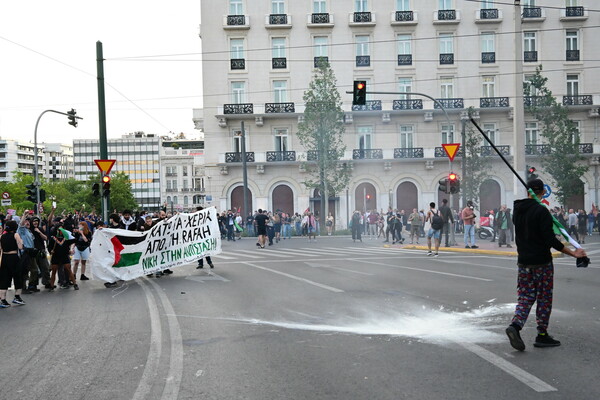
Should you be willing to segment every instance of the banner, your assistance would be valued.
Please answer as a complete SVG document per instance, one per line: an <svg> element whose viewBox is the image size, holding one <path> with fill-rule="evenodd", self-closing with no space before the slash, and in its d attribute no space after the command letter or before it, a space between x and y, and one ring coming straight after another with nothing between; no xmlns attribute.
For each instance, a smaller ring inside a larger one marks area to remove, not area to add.
<svg viewBox="0 0 600 400"><path fill-rule="evenodd" d="M148 231L143 232L118 229L100 229L95 231L90 247L91 252L88 264L93 276L108 282L113 282L117 280L130 280L166 269L170 269L192 263L203 257L215 255L221 253L221 238L217 218L217 213L214 206L194 213L180 213L167 220L161 220Z"/></svg>

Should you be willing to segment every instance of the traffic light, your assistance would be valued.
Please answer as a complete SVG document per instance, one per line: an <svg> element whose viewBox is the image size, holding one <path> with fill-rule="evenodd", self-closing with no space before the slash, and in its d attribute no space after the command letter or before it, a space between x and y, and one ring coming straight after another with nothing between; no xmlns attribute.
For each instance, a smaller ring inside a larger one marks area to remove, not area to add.
<svg viewBox="0 0 600 400"><path fill-rule="evenodd" d="M366 198L367 201L371 199L371 195L369 193L368 195L367 193Z"/></svg>
<svg viewBox="0 0 600 400"><path fill-rule="evenodd" d="M451 194L455 194L459 193L460 189L460 181L455 173L451 172L448 177L449 187L449 193Z"/></svg>
<svg viewBox="0 0 600 400"><path fill-rule="evenodd" d="M45 190L41 189L39 191L39 202L41 203L45 202L46 198L46 194Z"/></svg>
<svg viewBox="0 0 600 400"><path fill-rule="evenodd" d="M33 203L37 203L37 199L36 188L35 184L28 184L27 186L26 184L27 191L27 193L26 191L27 196L26 200L31 202Z"/></svg>
<svg viewBox="0 0 600 400"><path fill-rule="evenodd" d="M449 193L448 190L448 178L446 178L439 180L438 192L439 191L445 193Z"/></svg>
<svg viewBox="0 0 600 400"><path fill-rule="evenodd" d="M354 81L353 92L353 99L352 104L355 105L365 105L366 103L366 91L367 85L366 81Z"/></svg>
<svg viewBox="0 0 600 400"><path fill-rule="evenodd" d="M78 124L76 118L76 111L73 109L71 109L71 110L67 112L69 121L69 124L75 127L77 127Z"/></svg>
<svg viewBox="0 0 600 400"><path fill-rule="evenodd" d="M109 175L105 175L102 177L103 187L103 193L102 193L104 197L109 197L110 195L110 183L111 179Z"/></svg>
<svg viewBox="0 0 600 400"><path fill-rule="evenodd" d="M528 181L533 179L537 179L538 177L538 175L534 172L536 172L536 168L532 166L528 166L528 174L527 179Z"/></svg>
<svg viewBox="0 0 600 400"><path fill-rule="evenodd" d="M100 195L100 184L98 183L94 183L92 186L92 193L94 197L99 197Z"/></svg>

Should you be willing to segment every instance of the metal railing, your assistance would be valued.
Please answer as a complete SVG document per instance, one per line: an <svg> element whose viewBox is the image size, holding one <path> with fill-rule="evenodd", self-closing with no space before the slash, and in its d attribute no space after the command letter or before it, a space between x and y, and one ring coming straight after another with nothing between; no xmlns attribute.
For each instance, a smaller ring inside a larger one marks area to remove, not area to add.
<svg viewBox="0 0 600 400"><path fill-rule="evenodd" d="M443 53L439 54L439 63L443 65L455 64L454 63L454 54L452 53Z"/></svg>
<svg viewBox="0 0 600 400"><path fill-rule="evenodd" d="M352 111L381 111L382 109L382 104L381 100L367 100L365 105L352 105Z"/></svg>
<svg viewBox="0 0 600 400"><path fill-rule="evenodd" d="M316 24L325 24L330 23L330 17L329 13L313 13L311 16L311 23Z"/></svg>
<svg viewBox="0 0 600 400"><path fill-rule="evenodd" d="M424 150L421 146L421 148L395 148L394 151L394 158L396 159L413 158L423 158L424 156Z"/></svg>
<svg viewBox="0 0 600 400"><path fill-rule="evenodd" d="M400 22L406 22L413 21L414 19L414 15L413 11L396 11L395 14L395 21Z"/></svg>
<svg viewBox="0 0 600 400"><path fill-rule="evenodd" d="M372 22L372 17L371 12L354 12L353 17L353 22L358 23Z"/></svg>
<svg viewBox="0 0 600 400"><path fill-rule="evenodd" d="M456 10L438 10L438 20L442 21L449 20L456 20Z"/></svg>
<svg viewBox="0 0 600 400"><path fill-rule="evenodd" d="M591 95L576 95L572 96L563 96L563 102L562 100L563 105L567 106L572 105L593 105L593 96Z"/></svg>
<svg viewBox="0 0 600 400"><path fill-rule="evenodd" d="M541 18L542 16L542 11L541 7L524 7L522 13L522 18Z"/></svg>
<svg viewBox="0 0 600 400"><path fill-rule="evenodd" d="M269 17L269 24L272 25L286 25L288 22L287 14L270 14Z"/></svg>
<svg viewBox="0 0 600 400"><path fill-rule="evenodd" d="M566 50L566 61L579 61L580 59L580 51L578 50Z"/></svg>
<svg viewBox="0 0 600 400"><path fill-rule="evenodd" d="M492 146L481 146L480 151L480 155L485 157L486 156L496 156L498 155ZM496 145L496 147L500 152L503 156L509 156L510 154L510 146L506 145Z"/></svg>
<svg viewBox="0 0 600 400"><path fill-rule="evenodd" d="M231 59L230 62L230 66L231 70L244 70L245 68L245 59L241 58L243 59Z"/></svg>
<svg viewBox="0 0 600 400"><path fill-rule="evenodd" d="M266 103L265 106L265 113L294 113L295 111L295 104L292 102L287 102L283 103Z"/></svg>
<svg viewBox="0 0 600 400"><path fill-rule="evenodd" d="M584 7L582 6L575 6L573 7L566 7L565 12L565 16L568 17L580 17L584 16Z"/></svg>
<svg viewBox="0 0 600 400"><path fill-rule="evenodd" d="M482 52L481 55L481 62L484 63L495 63L496 59L495 54L495 52Z"/></svg>
<svg viewBox="0 0 600 400"><path fill-rule="evenodd" d="M356 67L366 67L370 66L370 56L368 55L364 55L362 56L356 56Z"/></svg>
<svg viewBox="0 0 600 400"><path fill-rule="evenodd" d="M447 154L443 147L435 147L434 156L436 158L443 158L447 157ZM456 153L455 157L462 157L463 155L463 149L461 146Z"/></svg>
<svg viewBox="0 0 600 400"><path fill-rule="evenodd" d="M525 145L525 154L528 155L544 155L551 154L551 149L550 145L546 144L527 144L529 145Z"/></svg>
<svg viewBox="0 0 600 400"><path fill-rule="evenodd" d="M538 52L536 51L524 51L524 62L537 62L538 60Z"/></svg>
<svg viewBox="0 0 600 400"><path fill-rule="evenodd" d="M404 99L402 100L393 100L393 110L412 110L423 109L423 103L422 99Z"/></svg>
<svg viewBox="0 0 600 400"><path fill-rule="evenodd" d="M242 161L242 153L240 152L229 152L225 153L225 162L228 163L241 163ZM253 162L255 161L255 157L254 152L246 152L246 162Z"/></svg>
<svg viewBox="0 0 600 400"><path fill-rule="evenodd" d="M318 68L323 62L324 65L328 65L329 63L329 57L325 56L316 56L318 57L314 57L314 68Z"/></svg>
<svg viewBox="0 0 600 400"><path fill-rule="evenodd" d="M505 107L509 107L509 98L507 97L489 97L485 98L480 98L480 108L484 108Z"/></svg>
<svg viewBox="0 0 600 400"><path fill-rule="evenodd" d="M437 101L441 104L443 108L448 109L459 109L464 108L464 99L462 98L438 98ZM441 108L438 103L434 103L434 107L435 109L439 109Z"/></svg>
<svg viewBox="0 0 600 400"><path fill-rule="evenodd" d="M286 69L287 67L287 58L285 57L279 57L275 58L272 58L272 68L275 69Z"/></svg>
<svg viewBox="0 0 600 400"><path fill-rule="evenodd" d="M480 19L497 19L499 18L499 14L498 9L480 9Z"/></svg>
<svg viewBox="0 0 600 400"><path fill-rule="evenodd" d="M245 25L246 23L245 15L228 15L227 18L227 25L230 26L234 26Z"/></svg>
<svg viewBox="0 0 600 400"><path fill-rule="evenodd" d="M381 149L353 149L353 153L352 155L353 159L383 159L383 150Z"/></svg>
<svg viewBox="0 0 600 400"><path fill-rule="evenodd" d="M224 114L253 114L253 104L249 103L244 103L240 104L224 104L224 106L223 110Z"/></svg>
<svg viewBox="0 0 600 400"><path fill-rule="evenodd" d="M317 150L310 150L308 151L307 152L307 161L318 161L320 157L319 158L319 153L321 153ZM332 150L328 150L328 158L331 159L338 159L338 156L336 151Z"/></svg>
<svg viewBox="0 0 600 400"><path fill-rule="evenodd" d="M294 151L267 151L266 154L266 161L269 162L292 161L296 161L296 152Z"/></svg>
<svg viewBox="0 0 600 400"><path fill-rule="evenodd" d="M399 66L406 65L412 65L412 54L400 54L397 56L398 60L397 62Z"/></svg>

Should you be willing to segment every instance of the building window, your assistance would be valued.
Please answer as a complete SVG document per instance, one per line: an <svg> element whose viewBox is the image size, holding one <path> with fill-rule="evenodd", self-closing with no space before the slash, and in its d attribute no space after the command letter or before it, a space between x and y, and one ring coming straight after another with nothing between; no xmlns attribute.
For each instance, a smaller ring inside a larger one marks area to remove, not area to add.
<svg viewBox="0 0 600 400"><path fill-rule="evenodd" d="M523 7L525 8L529 8L537 6L535 5L536 1L534 0L523 0Z"/></svg>
<svg viewBox="0 0 600 400"><path fill-rule="evenodd" d="M566 78L567 88L567 96L578 96L579 94L579 75L577 74L567 74Z"/></svg>
<svg viewBox="0 0 600 400"><path fill-rule="evenodd" d="M368 0L355 0L355 11L358 12L367 12L369 11L368 6Z"/></svg>
<svg viewBox="0 0 600 400"><path fill-rule="evenodd" d="M285 58L286 56L285 41L286 43L285 38L277 37L276 38L272 38L272 57L275 58Z"/></svg>
<svg viewBox="0 0 600 400"><path fill-rule="evenodd" d="M241 145L241 129L235 129L233 130L232 131L232 138L233 152L240 153L241 153L242 150ZM246 128L245 133L245 150L248 151L248 131Z"/></svg>
<svg viewBox="0 0 600 400"><path fill-rule="evenodd" d="M441 98L454 98L454 81L452 77L441 77L440 80L440 90Z"/></svg>
<svg viewBox="0 0 600 400"><path fill-rule="evenodd" d="M414 148L413 141L414 125L401 125L400 128L400 147L403 148Z"/></svg>
<svg viewBox="0 0 600 400"><path fill-rule="evenodd" d="M481 9L493 9L494 7L494 0L481 0Z"/></svg>
<svg viewBox="0 0 600 400"><path fill-rule="evenodd" d="M581 121L571 121L574 123L575 127L575 133L572 138L572 143L575 144L580 142L581 140Z"/></svg>
<svg viewBox="0 0 600 400"><path fill-rule="evenodd" d="M288 130L286 129L275 129L274 135L275 143L275 151L281 152L285 152L288 151Z"/></svg>
<svg viewBox="0 0 600 400"><path fill-rule="evenodd" d="M412 78L400 77L402 78L398 78L398 91L401 92L412 92ZM399 94L399 99L404 100L410 99L411 96L406 94Z"/></svg>
<svg viewBox="0 0 600 400"><path fill-rule="evenodd" d="M272 8L272 14L285 14L285 0L271 0Z"/></svg>
<svg viewBox="0 0 600 400"><path fill-rule="evenodd" d="M397 37L398 54L401 55L411 55L412 53L411 40L411 35L399 34Z"/></svg>
<svg viewBox="0 0 600 400"><path fill-rule="evenodd" d="M396 0L396 11L410 11L410 1L408 0Z"/></svg>
<svg viewBox="0 0 600 400"><path fill-rule="evenodd" d="M452 4L452 0L439 0L439 10L452 10L453 8Z"/></svg>
<svg viewBox="0 0 600 400"><path fill-rule="evenodd" d="M244 49L244 39L232 39L234 38L230 39L230 55L231 59L243 59L245 58Z"/></svg>
<svg viewBox="0 0 600 400"><path fill-rule="evenodd" d="M443 33L439 35L439 46L440 60L440 64L454 64L453 38L452 34Z"/></svg>
<svg viewBox="0 0 600 400"><path fill-rule="evenodd" d="M244 14L243 9L243 0L229 0L229 15L242 15Z"/></svg>
<svg viewBox="0 0 600 400"><path fill-rule="evenodd" d="M246 83L243 81L235 81L231 83L231 99L233 104L242 104L246 103Z"/></svg>
<svg viewBox="0 0 600 400"><path fill-rule="evenodd" d="M182 166L182 176L187 177L188 175L188 171L187 166Z"/></svg>
<svg viewBox="0 0 600 400"><path fill-rule="evenodd" d="M482 79L482 97L487 98L495 97L495 76L483 76Z"/></svg>
<svg viewBox="0 0 600 400"><path fill-rule="evenodd" d="M524 76L524 90L525 96L536 96L538 95L537 90L532 84L534 77L535 76L531 74L527 74L525 75Z"/></svg>
<svg viewBox="0 0 600 400"><path fill-rule="evenodd" d="M315 36L313 39L313 45L314 57L327 57L328 55L328 37L324 36Z"/></svg>
<svg viewBox="0 0 600 400"><path fill-rule="evenodd" d="M486 134L492 143L495 145L499 143L498 138L498 134L495 123L484 123L483 125L483 129ZM490 144L485 140L485 139L481 139L483 140L483 145L486 146Z"/></svg>
<svg viewBox="0 0 600 400"><path fill-rule="evenodd" d="M323 13L327 13L327 4L326 0L313 0L313 13L318 13L316 14Z"/></svg>
<svg viewBox="0 0 600 400"><path fill-rule="evenodd" d="M283 103L287 102L287 81L281 80L275 80L277 81L273 81L274 101L276 103Z"/></svg>
<svg viewBox="0 0 600 400"><path fill-rule="evenodd" d="M454 143L454 125L443 124L441 127L442 143L443 144Z"/></svg>
<svg viewBox="0 0 600 400"><path fill-rule="evenodd" d="M368 56L370 55L369 50L369 43L370 39L368 35L359 35L355 37L356 45L356 55L359 56Z"/></svg>
<svg viewBox="0 0 600 400"><path fill-rule="evenodd" d="M580 61L579 46L579 32L576 30L570 30L566 32L566 61Z"/></svg>
<svg viewBox="0 0 600 400"><path fill-rule="evenodd" d="M534 145L538 144L538 126L537 122L526 122L525 125L525 144L528 145Z"/></svg>
<svg viewBox="0 0 600 400"><path fill-rule="evenodd" d="M536 32L523 32L523 38L524 42L523 45L523 49L525 53L525 61L538 61L537 60ZM530 59L528 60L528 56L532 58L535 52L535 59Z"/></svg>
<svg viewBox="0 0 600 400"><path fill-rule="evenodd" d="M372 148L372 138L373 128L370 126L360 126L362 127L358 127L358 145L360 150L367 150Z"/></svg>

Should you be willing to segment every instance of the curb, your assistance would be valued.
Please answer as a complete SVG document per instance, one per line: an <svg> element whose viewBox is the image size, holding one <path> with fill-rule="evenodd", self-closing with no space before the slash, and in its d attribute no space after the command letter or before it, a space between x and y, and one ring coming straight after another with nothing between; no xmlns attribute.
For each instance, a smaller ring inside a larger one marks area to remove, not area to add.
<svg viewBox="0 0 600 400"><path fill-rule="evenodd" d="M493 255L508 256L515 257L519 254L515 251L487 250L485 249L473 249L446 247L440 247L439 250L442 251L464 253L478 254ZM421 250L428 251L428 246L408 245L403 246L393 246L402 249L417 250ZM563 256L563 254L559 252L552 252L552 258L559 258ZM392 245L384 245L384 247L392 248Z"/></svg>

